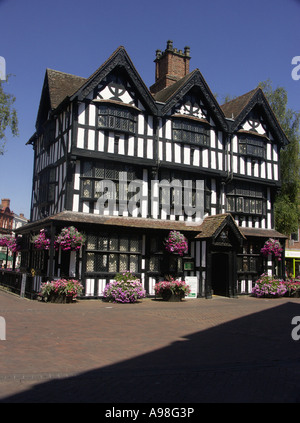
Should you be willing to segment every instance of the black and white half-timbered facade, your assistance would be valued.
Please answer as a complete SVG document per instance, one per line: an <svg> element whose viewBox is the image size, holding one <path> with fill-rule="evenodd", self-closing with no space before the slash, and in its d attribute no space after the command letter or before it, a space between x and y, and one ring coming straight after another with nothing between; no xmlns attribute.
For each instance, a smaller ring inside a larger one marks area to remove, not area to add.
<svg viewBox="0 0 300 423"><path fill-rule="evenodd" d="M80 278L84 286L84 295L88 297L101 297L105 286L119 272L129 270L140 278L148 294L154 296L154 283L168 275L180 277L197 276L199 297L209 298L212 293L229 296L251 292L252 286L258 275L268 269L280 275L283 271L282 265L268 261L261 256L260 250L269 236L284 241L284 237L274 230L273 202L280 183L279 152L288 142L262 91L256 89L221 106L217 102L199 70L189 71L190 51L188 47L178 51L169 40L165 51L157 50L155 84L148 89L133 65L125 49L121 46L87 79L47 69L36 122L36 131L28 142L34 149L34 166L30 223L18 231L23 236L22 268L37 270L36 287L45 278L68 276ZM86 234L86 242L79 252L68 253L54 250L53 241L49 251L35 251L30 243L30 237L45 228L52 240L63 227L72 225ZM181 231L189 241L189 252L183 257L168 253L163 242L171 230Z"/></svg>

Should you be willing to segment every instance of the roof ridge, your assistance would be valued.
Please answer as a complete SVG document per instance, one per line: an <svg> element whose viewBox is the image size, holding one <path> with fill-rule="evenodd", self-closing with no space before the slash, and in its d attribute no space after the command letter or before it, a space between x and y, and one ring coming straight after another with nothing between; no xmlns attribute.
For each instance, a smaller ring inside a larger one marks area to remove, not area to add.
<svg viewBox="0 0 300 423"><path fill-rule="evenodd" d="M82 77L77 75L66 72L61 71L50 68L46 68L46 70L47 74L50 70L50 72L54 72L70 76L78 78L84 79L86 80L87 78L86 77Z"/></svg>
<svg viewBox="0 0 300 423"><path fill-rule="evenodd" d="M247 96L252 93L253 93L253 95L259 90L261 89L258 87L256 87L256 88L247 92L232 99L221 105L219 106L222 107L228 104L236 101L241 99L243 97Z"/></svg>

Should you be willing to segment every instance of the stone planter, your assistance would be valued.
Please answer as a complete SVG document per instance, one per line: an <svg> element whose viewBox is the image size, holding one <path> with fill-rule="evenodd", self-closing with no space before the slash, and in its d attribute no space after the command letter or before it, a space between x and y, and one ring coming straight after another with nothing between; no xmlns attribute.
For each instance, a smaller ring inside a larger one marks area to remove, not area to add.
<svg viewBox="0 0 300 423"><path fill-rule="evenodd" d="M64 304L67 303L71 303L73 302L73 298L74 297L70 296L55 294L49 294L51 295L47 298L47 302L56 303Z"/></svg>

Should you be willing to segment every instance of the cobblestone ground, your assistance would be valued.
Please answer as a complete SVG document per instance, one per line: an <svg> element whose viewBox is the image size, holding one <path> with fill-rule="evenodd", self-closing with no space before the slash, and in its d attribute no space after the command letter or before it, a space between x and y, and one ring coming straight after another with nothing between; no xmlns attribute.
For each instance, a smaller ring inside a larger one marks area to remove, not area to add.
<svg viewBox="0 0 300 423"><path fill-rule="evenodd" d="M36 402L111 403L172 403L177 405L191 403L230 403L247 402L300 403L300 342L292 339L291 332L298 329L291 323L294 316L300 316L300 299L283 298L277 299L258 299L244 296L234 299L214 297L210 300L200 299L188 299L180 303L171 303L150 299L146 299L136 304L111 304L96 300L81 300L74 304L51 304L28 300L0 290L0 315L6 320L6 339L0 341L0 403Z"/></svg>

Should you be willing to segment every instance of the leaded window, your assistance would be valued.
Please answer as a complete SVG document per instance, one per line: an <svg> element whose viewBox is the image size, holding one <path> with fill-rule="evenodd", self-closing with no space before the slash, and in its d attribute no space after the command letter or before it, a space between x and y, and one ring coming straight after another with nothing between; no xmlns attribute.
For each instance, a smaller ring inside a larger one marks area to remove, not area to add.
<svg viewBox="0 0 300 423"><path fill-rule="evenodd" d="M234 213L243 213L253 215L262 215L266 214L266 196L265 189L259 185L248 183L236 182L228 185L226 191L226 211Z"/></svg>
<svg viewBox="0 0 300 423"><path fill-rule="evenodd" d="M201 122L197 122L190 119L184 119L174 118L173 123L173 140L176 141L207 147L205 146L209 146L210 134L209 128Z"/></svg>
<svg viewBox="0 0 300 423"><path fill-rule="evenodd" d="M53 167L49 167L45 169L39 174L39 204L44 204L53 202L55 198L56 174L56 169Z"/></svg>
<svg viewBox="0 0 300 423"><path fill-rule="evenodd" d="M237 268L238 272L257 273L261 272L262 262L262 257L260 252L262 245L258 243L251 242L244 245L242 253L237 255Z"/></svg>
<svg viewBox="0 0 300 423"><path fill-rule="evenodd" d="M135 110L121 106L113 105L109 104L101 104L98 109L99 113L98 118L98 127L102 129L110 129L123 132L134 133L136 132L137 114Z"/></svg>
<svg viewBox="0 0 300 423"><path fill-rule="evenodd" d="M258 158L264 159L266 155L266 150L265 141L259 137L257 137L250 135L240 135L239 138L239 153L245 155L253 157Z"/></svg>
<svg viewBox="0 0 300 423"><path fill-rule="evenodd" d="M191 174L168 169L161 169L160 174L160 206L162 207L170 205L171 209L180 204L184 208L185 204L196 209L199 205L204 203L204 211L209 212L211 207L211 193L209 181L204 179L196 174Z"/></svg>
<svg viewBox="0 0 300 423"><path fill-rule="evenodd" d="M96 201L103 193L99 186L99 181L105 180L113 182L114 189L111 193L112 199L119 200L119 184L120 180L130 182L141 178L141 173L138 168L128 165L106 162L102 162L84 161L82 164L81 189L81 198L85 200L92 200ZM128 199L135 194L126 192ZM127 190L127 185L124 183L123 189ZM106 197L108 198L108 193L106 193Z"/></svg>
<svg viewBox="0 0 300 423"><path fill-rule="evenodd" d="M123 272L128 270L133 273L140 273L140 261L142 245L141 237L137 235L101 234L102 235L89 234L87 237L87 249L86 272L91 273L115 273Z"/></svg>

